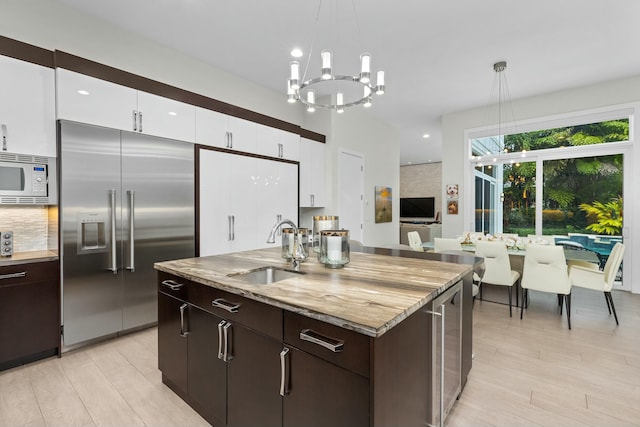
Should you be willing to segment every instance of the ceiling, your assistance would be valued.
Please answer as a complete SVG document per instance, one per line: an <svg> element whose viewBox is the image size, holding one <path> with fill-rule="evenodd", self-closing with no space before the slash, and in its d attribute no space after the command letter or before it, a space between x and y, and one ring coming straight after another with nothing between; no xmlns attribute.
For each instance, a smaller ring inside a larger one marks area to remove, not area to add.
<svg viewBox="0 0 640 427"><path fill-rule="evenodd" d="M290 49L301 47L306 55L300 61L304 72L310 47L314 51L307 76L314 77L319 74L319 51L328 47L334 53L334 73L354 74L358 71L360 52L372 53L372 72L382 67L386 74L386 94L375 98L370 113L398 128L401 139L400 165L442 161L441 116L445 114L498 102L494 92L496 77L492 64L505 59L508 64L506 72L510 100L640 74L640 55L636 53L640 34L640 0L395 0L324 0L320 8L318 0L55 0L178 50L265 87L282 92L285 103L285 81L289 74Z"/></svg>

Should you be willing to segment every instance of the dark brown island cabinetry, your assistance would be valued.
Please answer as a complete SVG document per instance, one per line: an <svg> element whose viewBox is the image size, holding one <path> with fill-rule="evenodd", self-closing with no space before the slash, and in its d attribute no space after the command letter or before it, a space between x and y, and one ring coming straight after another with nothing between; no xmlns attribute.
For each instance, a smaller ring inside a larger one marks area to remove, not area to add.
<svg viewBox="0 0 640 427"><path fill-rule="evenodd" d="M0 370L7 369L47 357L60 354L60 300L59 277L59 261L53 261L26 263L0 267Z"/></svg>
<svg viewBox="0 0 640 427"><path fill-rule="evenodd" d="M158 275L159 305L158 313L159 365L165 383L215 426L344 427L423 426L438 418L433 403L438 379L433 370L437 352L431 340L435 326L432 303L426 305L380 336L374 337L174 275L159 270ZM458 343L458 354L453 356L459 373L460 353ZM467 380L465 371L458 384ZM458 289L462 281L452 286ZM460 342L459 328L456 340Z"/></svg>

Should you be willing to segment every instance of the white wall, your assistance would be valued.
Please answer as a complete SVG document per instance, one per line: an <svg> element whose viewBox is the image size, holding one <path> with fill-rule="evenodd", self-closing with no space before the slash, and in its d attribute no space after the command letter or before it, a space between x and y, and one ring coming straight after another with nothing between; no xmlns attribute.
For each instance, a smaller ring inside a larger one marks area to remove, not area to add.
<svg viewBox="0 0 640 427"><path fill-rule="evenodd" d="M632 122L630 141L637 143L640 139L640 130L634 124L640 121L640 76L618 80L511 101L516 121L520 121L617 106L631 107L635 109L635 118ZM443 183L456 183L460 184L459 215L443 214L443 236L455 236L470 228L472 219L468 195L471 172L468 161L469 155L466 151L465 130L494 125L488 122L487 106L445 115L442 120L443 130ZM628 268L632 268L630 277L637 279L631 285L632 292L640 294L640 264L631 262L634 256L634 247L640 243L640 198L627 188L625 192L625 228L623 232L626 247L625 260L625 281ZM636 183L640 182L640 149L633 149L633 160L625 164L625 175L629 174L630 182ZM465 218L464 212L470 213Z"/></svg>
<svg viewBox="0 0 640 427"><path fill-rule="evenodd" d="M395 131L363 111L361 107L353 107L335 119L331 117L338 114L320 111L310 115L298 104L293 105L288 103L284 94L261 87L164 46L156 44L133 33L127 32L63 5L46 0L2 0L2 12L3 24L0 30L1 35L52 50L60 50L120 69L299 125L306 129L327 135L327 183L329 206L312 214L332 214L338 210L337 202L331 195L337 193L331 189L336 185L337 153L341 146L363 153L368 168L365 185L373 197L373 185L388 185L398 189L399 147ZM368 223L373 215L373 205L365 213L365 238L368 245L382 240L389 244L392 233L397 241L397 232L391 233L389 225L375 226Z"/></svg>

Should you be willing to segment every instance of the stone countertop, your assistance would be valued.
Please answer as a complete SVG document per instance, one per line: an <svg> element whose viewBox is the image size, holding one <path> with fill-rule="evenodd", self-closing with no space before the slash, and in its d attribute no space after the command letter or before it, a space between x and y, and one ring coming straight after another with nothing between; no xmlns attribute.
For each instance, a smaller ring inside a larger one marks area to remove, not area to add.
<svg viewBox="0 0 640 427"><path fill-rule="evenodd" d="M31 251L14 253L11 257L0 257L0 267L4 266L8 266L24 264L57 260L59 259L58 252L49 250L41 250L37 251Z"/></svg>
<svg viewBox="0 0 640 427"><path fill-rule="evenodd" d="M302 264L300 270L304 274L267 285L252 285L233 277L233 275L266 266L272 266L290 269L292 264L280 257L281 251L280 247L221 255L160 262L155 264L156 269L274 306L377 338L419 309L471 271L471 266L423 259L405 258L368 253L351 252L351 262L341 269L331 269L318 262L314 253Z"/></svg>

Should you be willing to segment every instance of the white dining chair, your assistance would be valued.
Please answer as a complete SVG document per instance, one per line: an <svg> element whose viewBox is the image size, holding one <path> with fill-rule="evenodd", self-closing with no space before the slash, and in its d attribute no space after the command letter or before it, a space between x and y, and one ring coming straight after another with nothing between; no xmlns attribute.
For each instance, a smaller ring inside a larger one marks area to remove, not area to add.
<svg viewBox="0 0 640 427"><path fill-rule="evenodd" d="M571 281L568 274L566 260L562 246L540 245L533 244L527 245L523 269L523 276L520 284L523 291L520 317L522 320L524 309L528 305L529 297L529 290L545 292L557 294L560 307L560 314L562 314L562 303L564 302L567 314L568 328L571 329L570 313L571 303Z"/></svg>
<svg viewBox="0 0 640 427"><path fill-rule="evenodd" d="M533 243L541 242L545 242L550 245L555 245L555 237L552 235L536 235L530 234L527 236L527 240L529 240Z"/></svg>
<svg viewBox="0 0 640 427"><path fill-rule="evenodd" d="M509 308L510 318L512 315L512 293L513 285L520 279L520 273L511 269L509 256L505 242L501 241L482 241L480 240L476 242L476 256L483 257L485 261L485 272L480 282L480 286L484 284L498 285L508 287Z"/></svg>
<svg viewBox="0 0 640 427"><path fill-rule="evenodd" d="M416 231L409 231L407 234L409 245L413 250L418 251L424 251L419 233Z"/></svg>
<svg viewBox="0 0 640 427"><path fill-rule="evenodd" d="M455 250L460 251L462 250L461 242L457 239L449 238L434 238L434 252L439 252Z"/></svg>
<svg viewBox="0 0 640 427"><path fill-rule="evenodd" d="M569 276L572 281L573 286L596 290L604 292L605 298L610 315L613 313L617 326L619 324L612 297L611 292L618 270L622 262L625 249L624 243L616 243L613 248L607 260L602 272L596 267L572 264L569 268Z"/></svg>

